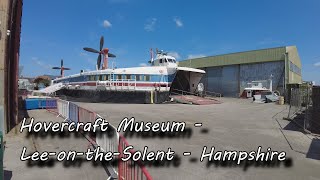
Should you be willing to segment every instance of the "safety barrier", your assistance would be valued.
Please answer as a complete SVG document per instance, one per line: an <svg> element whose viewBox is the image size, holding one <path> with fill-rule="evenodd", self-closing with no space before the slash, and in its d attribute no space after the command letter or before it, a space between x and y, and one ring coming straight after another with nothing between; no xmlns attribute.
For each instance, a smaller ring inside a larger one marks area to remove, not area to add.
<svg viewBox="0 0 320 180"><path fill-rule="evenodd" d="M108 129L106 133L103 133L97 136L96 138L96 142L98 146L100 146L101 149L106 152L110 151L113 152L117 152L119 143L119 135L117 132L116 128L110 124L108 125ZM98 118L103 118L99 115L97 115Z"/></svg>
<svg viewBox="0 0 320 180"><path fill-rule="evenodd" d="M46 98L43 102L42 104L41 102L41 106L42 108L51 109L56 109L57 107L57 100L53 98Z"/></svg>
<svg viewBox="0 0 320 180"><path fill-rule="evenodd" d="M125 138L117 132L116 128L109 123L107 133L101 133L94 137L85 135L88 141L96 147L99 146L103 152L119 152L120 154L118 157L119 161L116 169L108 165L107 169L108 169L111 177L108 179L136 180L144 179L151 180L153 179L141 161L127 161L125 162L120 159L124 156L123 151L129 144ZM82 123L94 122L97 118L101 118L103 117L91 111L86 109L79 106L74 103L66 101L59 99L52 99L47 101L48 105L47 111L57 113L62 117L69 120L69 122L84 122ZM132 153L135 153L134 149L129 151ZM56 106L54 105L56 101Z"/></svg>
<svg viewBox="0 0 320 180"><path fill-rule="evenodd" d="M78 122L88 123L89 122L94 122L96 119L96 113L93 112L78 106L78 114L79 112Z"/></svg>
<svg viewBox="0 0 320 180"><path fill-rule="evenodd" d="M291 119L298 113L301 112L302 108L301 104L302 100L301 95L301 89L299 88L291 88L290 104L288 116L288 117L286 118Z"/></svg>
<svg viewBox="0 0 320 180"><path fill-rule="evenodd" d="M45 109L50 112L52 113L59 114L58 112L57 105L57 99L53 98L46 98L45 105L46 103Z"/></svg>
<svg viewBox="0 0 320 180"><path fill-rule="evenodd" d="M152 180L152 178L151 176L141 161L135 161L137 162L131 161L122 161L121 158L126 158L126 157L123 153L123 151L129 144L126 140L122 135L120 135L119 140L118 152L120 153L119 157L118 168L118 179L133 180L141 180L145 179L148 180ZM131 154L135 153L135 151L131 149L130 152Z"/></svg>
<svg viewBox="0 0 320 180"><path fill-rule="evenodd" d="M307 133L319 136L320 132L320 121L317 121L318 117L314 112L319 112L320 108L317 111L314 104L320 101L316 100L315 96L317 87L312 87L311 83L306 82L301 85L291 88L288 94L288 98L290 99L286 101L289 102L289 107L288 116L283 118L285 119L293 121L295 124L302 128L305 133ZM320 91L317 98L319 99L320 95Z"/></svg>
<svg viewBox="0 0 320 180"><path fill-rule="evenodd" d="M66 121L69 117L69 103L70 102L59 99L57 99L57 107L59 115L62 116Z"/></svg>
<svg viewBox="0 0 320 180"><path fill-rule="evenodd" d="M68 118L69 122L73 122L78 123L79 121L79 108L76 104L69 102L69 114Z"/></svg>

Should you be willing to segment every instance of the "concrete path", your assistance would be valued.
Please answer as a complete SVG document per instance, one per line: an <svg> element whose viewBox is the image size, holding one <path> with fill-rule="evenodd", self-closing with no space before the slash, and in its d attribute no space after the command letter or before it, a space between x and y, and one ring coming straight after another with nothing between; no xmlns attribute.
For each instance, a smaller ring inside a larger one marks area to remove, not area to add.
<svg viewBox="0 0 320 180"><path fill-rule="evenodd" d="M73 163L67 162L49 161L43 164L33 162L32 164L27 161L21 161L20 158L23 148L26 147L28 154L37 151L41 152L48 151L56 152L73 150L83 152L87 151L88 142L82 135L78 136L70 135L70 137L62 137L56 134L53 136L49 135L45 136L37 136L34 134L29 137L27 132L19 133L20 124L17 130L14 129L5 136L6 146L4 154L4 163L5 179L20 180L43 180L50 179L54 180L61 179L59 180L68 179L78 179L76 180L85 179L90 180L107 179L108 176L103 167L98 164L96 166L90 162L81 161L77 161ZM29 117L34 117L35 121L60 122L64 119L58 118L54 115L43 110L34 110L28 111Z"/></svg>

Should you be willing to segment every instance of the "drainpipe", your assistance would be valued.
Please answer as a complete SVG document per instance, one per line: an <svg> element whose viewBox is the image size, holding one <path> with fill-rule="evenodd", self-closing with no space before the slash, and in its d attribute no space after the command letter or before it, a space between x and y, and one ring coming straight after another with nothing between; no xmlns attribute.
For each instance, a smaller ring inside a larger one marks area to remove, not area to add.
<svg viewBox="0 0 320 180"><path fill-rule="evenodd" d="M288 58L287 57L288 53L286 53L288 52L284 53L285 57L285 67L284 82L284 86L283 84L284 88L283 91L284 89L284 94L285 98L288 98L287 95L288 94L287 89L287 85L288 77L287 79L288 72L287 74L288 66Z"/></svg>
<svg viewBox="0 0 320 180"><path fill-rule="evenodd" d="M288 52L284 53L285 57L285 78L284 82L285 80L284 84L284 88L286 89L287 79L287 72L288 66L287 68L288 61L287 57L287 53Z"/></svg>

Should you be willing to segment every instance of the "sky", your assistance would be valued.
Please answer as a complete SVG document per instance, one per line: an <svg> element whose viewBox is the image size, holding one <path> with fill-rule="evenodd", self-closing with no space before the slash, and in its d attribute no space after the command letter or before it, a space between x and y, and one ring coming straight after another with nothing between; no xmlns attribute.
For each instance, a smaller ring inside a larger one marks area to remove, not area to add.
<svg viewBox="0 0 320 180"><path fill-rule="evenodd" d="M34 76L46 74L59 75L59 70L52 70L52 66L60 66L60 60L64 59L64 66L72 69L64 73L68 75L78 73L82 70L95 70L97 55L84 51L83 47L99 48L100 37L104 36L104 47L109 48L109 52L115 54L116 58L109 58L110 66L113 60L117 68L137 66L145 66L150 58L150 48L157 48L168 52L180 61L192 58L283 46L297 46L302 65L303 80L320 82L320 25L319 21L320 15L320 0L266 0L262 1L252 0L241 1L237 0L201 0L195 1L173 0L90 0L57 0L53 1L34 0L24 1L23 6L20 59L20 63L23 67L22 76Z"/></svg>

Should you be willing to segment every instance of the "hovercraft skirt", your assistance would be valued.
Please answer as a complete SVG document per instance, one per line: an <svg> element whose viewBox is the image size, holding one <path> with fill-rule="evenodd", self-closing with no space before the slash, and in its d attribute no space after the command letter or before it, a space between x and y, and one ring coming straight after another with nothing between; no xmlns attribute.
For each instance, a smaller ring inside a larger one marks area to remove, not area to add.
<svg viewBox="0 0 320 180"><path fill-rule="evenodd" d="M169 100L169 92L155 91L117 91L95 90L88 90L62 89L57 92L58 97L59 96L65 96L76 101L87 102L103 102L118 103L149 104L153 103L157 104L162 103Z"/></svg>

